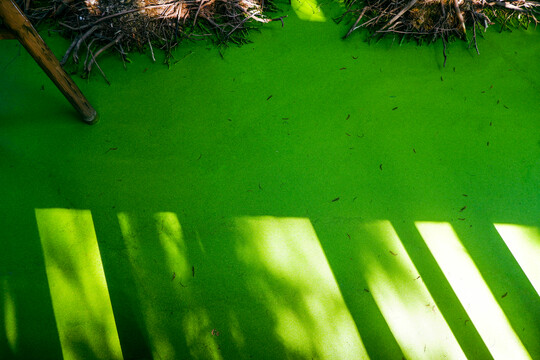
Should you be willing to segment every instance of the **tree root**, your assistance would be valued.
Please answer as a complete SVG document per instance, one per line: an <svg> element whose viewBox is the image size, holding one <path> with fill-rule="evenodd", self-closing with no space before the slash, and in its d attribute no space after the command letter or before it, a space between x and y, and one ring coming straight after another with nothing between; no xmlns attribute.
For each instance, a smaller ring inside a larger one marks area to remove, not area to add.
<svg viewBox="0 0 540 360"><path fill-rule="evenodd" d="M189 39L203 39L210 38L220 45L248 43L247 32L254 28L253 24L280 21L283 28L285 16L271 18L266 15L268 11L278 10L271 0L133 0L129 1L107 0L67 0L35 1L35 6L30 0L19 0L28 4L30 8L28 15L30 19L37 19L46 16L56 17L64 35L73 39L61 62L64 66L71 57L74 64L78 64L81 56L80 52L86 51L86 60L82 70L87 76L91 71L94 64L99 68L96 61L97 57L108 50L116 49L125 65L126 54L134 50L149 51L152 60L156 61L155 47L165 51L165 60L168 64L172 56L171 51L183 41ZM100 49L93 53L91 46L95 46Z"/></svg>
<svg viewBox="0 0 540 360"><path fill-rule="evenodd" d="M341 17L337 18L337 22L341 22L344 18L355 19L344 38L348 38L353 32L361 28L369 29L373 34L383 36L390 33L414 39L420 42L425 41L435 41L441 37L443 44L444 65L446 65L447 55L447 43L454 38L467 39L467 29L472 27L472 37L469 44L474 47L479 55L477 39L477 27L486 29L493 24L490 17L504 28L509 25L526 27L531 23L538 24L537 17L540 13L540 2L528 0L368 0L361 2L354 0L346 0L347 10Z"/></svg>

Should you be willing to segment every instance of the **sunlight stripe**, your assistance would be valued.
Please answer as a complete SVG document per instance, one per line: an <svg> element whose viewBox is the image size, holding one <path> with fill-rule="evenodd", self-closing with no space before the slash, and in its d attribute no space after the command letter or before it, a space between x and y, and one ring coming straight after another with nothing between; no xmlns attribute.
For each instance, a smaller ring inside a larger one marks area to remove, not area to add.
<svg viewBox="0 0 540 360"><path fill-rule="evenodd" d="M516 334L476 266L473 260L460 241L450 224L446 223L422 222L416 222L416 226L450 284L492 355L494 359L509 360L532 359Z"/></svg>
<svg viewBox="0 0 540 360"><path fill-rule="evenodd" d="M41 240L50 292L64 359L123 359L122 353L98 245L90 210L56 209L35 209L39 233Z"/></svg>
<svg viewBox="0 0 540 360"><path fill-rule="evenodd" d="M371 240L359 242L360 251L365 277L368 283L370 291L398 344L407 358L414 359L467 359L464 353L426 286L420 278L419 273L390 222L385 220L369 223L360 227L358 236Z"/></svg>
<svg viewBox="0 0 540 360"><path fill-rule="evenodd" d="M520 225L506 224L494 224L497 230L516 260L536 291L539 296L540 294L540 229L533 227L529 227Z"/></svg>

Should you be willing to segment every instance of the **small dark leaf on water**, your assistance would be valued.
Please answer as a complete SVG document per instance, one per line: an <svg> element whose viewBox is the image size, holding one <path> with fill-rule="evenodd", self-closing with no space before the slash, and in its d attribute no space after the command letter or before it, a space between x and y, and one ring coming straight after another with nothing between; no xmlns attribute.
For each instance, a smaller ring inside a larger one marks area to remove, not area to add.
<svg viewBox="0 0 540 360"><path fill-rule="evenodd" d="M489 146L490 142L489 144L489 140L487 143L487 146Z"/></svg>
<svg viewBox="0 0 540 360"><path fill-rule="evenodd" d="M489 126L492 126L492 122L490 122Z"/></svg>
<svg viewBox="0 0 540 360"><path fill-rule="evenodd" d="M391 255L396 256L397 256L397 254L391 251L389 251Z"/></svg>
<svg viewBox="0 0 540 360"><path fill-rule="evenodd" d="M441 81L444 81L442 76L440 77Z"/></svg>
<svg viewBox="0 0 540 360"><path fill-rule="evenodd" d="M350 117L350 114L348 114L346 119L347 121Z"/></svg>
<svg viewBox="0 0 540 360"><path fill-rule="evenodd" d="M458 218L458 220L463 221L467 219L464 218Z"/></svg>
<svg viewBox="0 0 540 360"><path fill-rule="evenodd" d="M382 172L382 165L384 164L380 164L379 167Z"/></svg>
<svg viewBox="0 0 540 360"><path fill-rule="evenodd" d="M462 194L462 196L467 197L469 195L465 194Z"/></svg>
<svg viewBox="0 0 540 360"><path fill-rule="evenodd" d="M457 71L456 70L455 66L454 68L453 66L453 72Z"/></svg>
<svg viewBox="0 0 540 360"><path fill-rule="evenodd" d="M358 56L354 57L356 56L352 56L352 58L356 60L357 58L358 60Z"/></svg>
<svg viewBox="0 0 540 360"><path fill-rule="evenodd" d="M393 111L399 108L397 107L395 107L391 110Z"/></svg>
<svg viewBox="0 0 540 360"><path fill-rule="evenodd" d="M347 233L348 238L351 239L351 238L350 234Z"/></svg>
<svg viewBox="0 0 540 360"><path fill-rule="evenodd" d="M413 152L416 153L416 151L413 147Z"/></svg>
<svg viewBox="0 0 540 360"><path fill-rule="evenodd" d="M505 107L503 108L509 109L506 105L502 105Z"/></svg>
<svg viewBox="0 0 540 360"><path fill-rule="evenodd" d="M342 68L340 68L340 70L344 70L348 68L344 67Z"/></svg>
<svg viewBox="0 0 540 360"><path fill-rule="evenodd" d="M259 182L259 186L258 184L260 190L264 190L263 189L260 184Z"/></svg>
<svg viewBox="0 0 540 360"><path fill-rule="evenodd" d="M364 288L364 291L368 293L371 292L369 290Z"/></svg>
<svg viewBox="0 0 540 360"><path fill-rule="evenodd" d="M330 202L335 202L341 199L339 198L341 197L338 197L334 199Z"/></svg>
<svg viewBox="0 0 540 360"><path fill-rule="evenodd" d="M273 95L271 95L265 100L270 100L268 99L272 98Z"/></svg>
<svg viewBox="0 0 540 360"><path fill-rule="evenodd" d="M352 136L348 133L344 133L348 136Z"/></svg>
<svg viewBox="0 0 540 360"><path fill-rule="evenodd" d="M500 297L502 298L506 297L508 293L507 292L505 293Z"/></svg>
<svg viewBox="0 0 540 360"><path fill-rule="evenodd" d="M459 211L461 212L464 211L467 207L468 206L466 206L462 207Z"/></svg>

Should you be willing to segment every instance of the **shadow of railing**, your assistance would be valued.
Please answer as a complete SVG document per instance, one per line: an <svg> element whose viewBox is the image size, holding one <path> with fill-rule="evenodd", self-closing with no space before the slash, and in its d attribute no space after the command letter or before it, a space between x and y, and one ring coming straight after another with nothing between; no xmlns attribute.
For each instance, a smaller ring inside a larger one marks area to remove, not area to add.
<svg viewBox="0 0 540 360"><path fill-rule="evenodd" d="M184 356L195 359L253 358L319 358L323 359L376 358L459 358L480 359L499 358L509 351L516 358L535 358L540 352L537 341L540 328L535 320L539 307L537 294L530 282L538 280L516 261L493 226L471 221L474 231L458 222L452 227L449 223L350 219L322 219L311 222L308 218L236 217L193 222L179 218L175 212L95 212L67 209L37 209L35 227L26 234L42 243L25 247L25 251L43 256L44 261L32 269L40 269L43 281L37 281L44 302L32 314L37 318L50 318L38 326L24 313L30 301L21 299L35 284L27 274L16 273L12 259L22 259L14 247L2 261L1 353L7 360L35 354L31 349L37 332L52 341L45 347L53 353L49 358L58 358L60 349L65 359L100 358L139 358L172 359ZM533 250L539 239L520 239ZM524 233L538 233L533 226Z"/></svg>

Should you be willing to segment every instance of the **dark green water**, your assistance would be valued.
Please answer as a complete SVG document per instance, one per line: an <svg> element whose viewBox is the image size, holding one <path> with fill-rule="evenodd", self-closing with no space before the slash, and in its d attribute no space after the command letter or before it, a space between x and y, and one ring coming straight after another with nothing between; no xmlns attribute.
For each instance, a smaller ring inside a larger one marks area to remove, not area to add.
<svg viewBox="0 0 540 360"><path fill-rule="evenodd" d="M134 54L126 72L115 56L99 61L112 84L108 87L96 71L89 82L74 78L100 115L100 123L91 127L78 122L73 110L24 50L12 41L0 42L0 288L0 359L114 358L120 346L124 359L377 359L508 358L540 358L539 271L532 265L540 253L540 32L536 30L507 32L489 31L479 43L480 56L463 41L450 44L444 69L441 43L422 46L385 39L369 46L358 33L343 42L347 27L330 21L340 10L336 5L321 5L326 21L303 21L291 10L284 26L273 22L251 36L253 44L225 50L223 60L216 49L204 43L187 44L174 54L180 61L172 68L152 63L147 55ZM44 36L59 57L68 44L64 39Z"/></svg>

